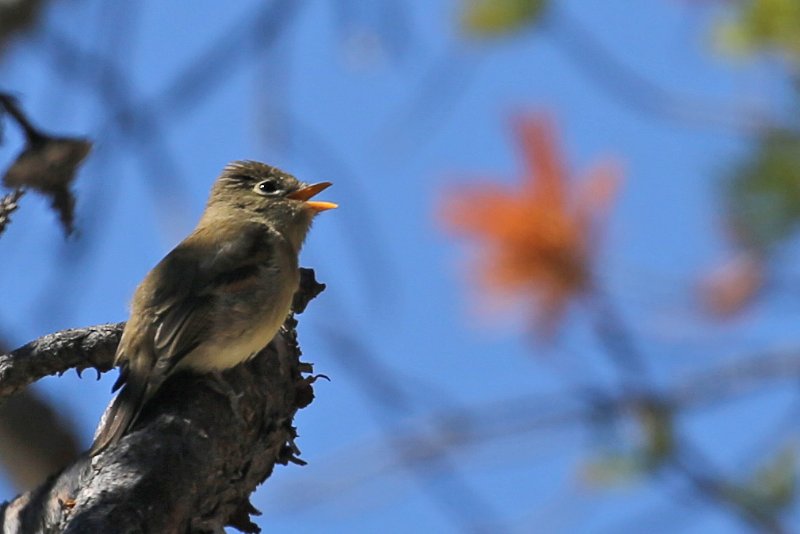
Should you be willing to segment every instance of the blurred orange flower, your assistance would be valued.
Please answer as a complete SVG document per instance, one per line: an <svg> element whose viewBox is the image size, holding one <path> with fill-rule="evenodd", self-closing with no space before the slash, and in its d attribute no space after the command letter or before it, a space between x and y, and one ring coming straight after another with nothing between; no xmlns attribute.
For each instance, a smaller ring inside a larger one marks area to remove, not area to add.
<svg viewBox="0 0 800 534"><path fill-rule="evenodd" d="M520 185L511 187L488 184L465 188L461 186L447 193L442 211L447 230L476 238L483 247L479 272L482 285L492 293L508 298L534 300L535 325L541 334L551 334L562 319L567 305L571 300L590 291L592 284L592 260L597 234L598 216L605 212L616 190L621 174L616 165L603 165L592 170L577 190L571 191L566 169L561 160L552 122L540 115L519 119L514 126L527 169Z"/></svg>

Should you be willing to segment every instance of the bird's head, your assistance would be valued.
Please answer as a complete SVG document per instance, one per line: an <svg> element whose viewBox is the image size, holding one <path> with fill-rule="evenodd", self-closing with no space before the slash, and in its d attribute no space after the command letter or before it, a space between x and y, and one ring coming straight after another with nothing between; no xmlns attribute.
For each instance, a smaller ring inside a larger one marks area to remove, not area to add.
<svg viewBox="0 0 800 534"><path fill-rule="evenodd" d="M307 233L316 214L337 207L335 203L313 200L314 196L330 186L331 182L323 182L308 184L277 168L255 161L235 161L226 166L212 188L206 211L206 217L247 217L261 221L277 230L299 248Z"/></svg>

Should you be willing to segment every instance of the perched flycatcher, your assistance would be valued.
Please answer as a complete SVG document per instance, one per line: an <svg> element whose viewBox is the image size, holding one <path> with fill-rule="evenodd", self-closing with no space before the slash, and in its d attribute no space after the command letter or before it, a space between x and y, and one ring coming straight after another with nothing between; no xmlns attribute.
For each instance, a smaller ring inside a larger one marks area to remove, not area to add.
<svg viewBox="0 0 800 534"><path fill-rule="evenodd" d="M310 200L313 196L331 185L328 181L309 185L278 169L256 161L241 161L229 164L213 185L205 211L194 231L151 270L135 291L128 320L116 353L115 364L120 366L120 375L112 391L122 388L101 421L91 451L94 455L117 441L132 427L142 408L171 374L179 370L210 372L226 369L248 360L268 344L277 333L289 312L293 296L299 285L298 254L315 215L319 212L337 207L334 203Z"/></svg>

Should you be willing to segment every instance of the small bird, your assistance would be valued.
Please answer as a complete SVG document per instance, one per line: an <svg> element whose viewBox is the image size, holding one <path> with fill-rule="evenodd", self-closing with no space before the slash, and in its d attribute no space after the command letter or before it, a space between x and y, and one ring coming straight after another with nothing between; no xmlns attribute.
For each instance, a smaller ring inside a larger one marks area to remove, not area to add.
<svg viewBox="0 0 800 534"><path fill-rule="evenodd" d="M130 430L143 408L170 375L181 370L205 373L221 371L248 360L266 346L278 332L290 310L292 300L299 283L298 255L316 213L338 207L333 203L310 199L331 185L328 181L309 185L274 167L255 161L237 161L226 166L212 188L206 208L194 231L156 265L138 286L132 300L130 315L116 352L115 365L120 366L120 374L112 390L122 389L103 416L90 451L93 456L116 442Z"/></svg>

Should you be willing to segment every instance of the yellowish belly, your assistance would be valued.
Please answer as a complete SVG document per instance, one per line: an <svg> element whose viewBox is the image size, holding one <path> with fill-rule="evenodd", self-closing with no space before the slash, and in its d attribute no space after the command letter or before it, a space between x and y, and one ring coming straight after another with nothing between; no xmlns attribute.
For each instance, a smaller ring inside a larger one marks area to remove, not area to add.
<svg viewBox="0 0 800 534"><path fill-rule="evenodd" d="M235 336L219 336L204 343L180 362L179 367L199 372L207 372L231 368L251 358L267 345L277 334L288 313L288 306L285 314L265 318L254 328L241 332Z"/></svg>

